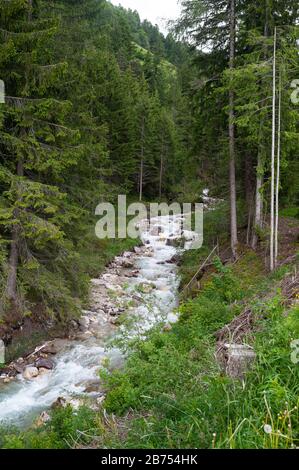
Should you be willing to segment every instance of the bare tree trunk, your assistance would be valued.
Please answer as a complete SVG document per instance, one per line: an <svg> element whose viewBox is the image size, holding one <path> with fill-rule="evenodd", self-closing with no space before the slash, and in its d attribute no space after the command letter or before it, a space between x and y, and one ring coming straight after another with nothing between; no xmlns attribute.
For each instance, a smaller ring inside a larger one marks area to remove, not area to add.
<svg viewBox="0 0 299 470"><path fill-rule="evenodd" d="M7 279L6 296L7 300L15 302L17 298L17 273L19 253L19 229L18 224L14 224L12 231L12 237L9 261L8 275ZM17 175L21 178L24 174L23 167L23 162L19 160L17 167ZM14 212L14 217L17 218L18 214L17 208Z"/></svg>
<svg viewBox="0 0 299 470"><path fill-rule="evenodd" d="M279 216L279 200L280 178L280 165L281 143L281 112L282 90L282 79L281 72L280 70L279 79L279 90L278 125L278 132L277 155L277 161L276 184L276 206L275 211L276 209L275 224L275 250L274 257L275 267L277 266L278 256L278 250Z"/></svg>
<svg viewBox="0 0 299 470"><path fill-rule="evenodd" d="M259 137L259 148L257 157L256 178L255 206L254 227L251 246L254 250L257 248L258 240L258 231L263 228L263 210L264 206L263 202L262 189L264 182L264 176L263 159L260 147L260 143L262 139L262 131L263 121L260 122Z"/></svg>
<svg viewBox="0 0 299 470"><path fill-rule="evenodd" d="M17 277L19 254L19 227L18 223L14 223L12 230L12 236L11 247L10 251L8 272L6 290L6 299L14 303L15 303L17 299ZM23 177L24 175L23 161L19 160L17 164L17 177ZM28 0L28 22L32 22L32 0ZM14 219L17 219L19 214L19 210L15 208L14 213ZM21 195L17 194L17 199L19 199ZM18 194L20 189L17 189ZM26 75L26 81L28 78Z"/></svg>
<svg viewBox="0 0 299 470"><path fill-rule="evenodd" d="M7 300L15 302L17 295L17 276L18 254L18 238L17 227L14 227L12 233L12 237L10 253L9 262L9 266L7 282L6 296Z"/></svg>
<svg viewBox="0 0 299 470"><path fill-rule="evenodd" d="M256 176L256 184L255 207L255 215L253 236L251 245L253 249L257 249L258 239L258 234L257 232L263 228L264 222L263 218L264 202L262 194L262 190L264 182L264 171L263 158L261 152L259 148L257 159ZM269 36L269 20L270 12L269 1L267 0L266 5L264 32L265 39ZM263 122L262 119L260 123L259 140L259 146L262 139L262 130ZM267 58L267 52L265 49L264 55L265 61Z"/></svg>
<svg viewBox="0 0 299 470"><path fill-rule="evenodd" d="M274 240L275 218L275 155L276 133L276 44L277 34L275 26L274 37L274 44L273 67L273 89L272 112L272 139L271 172L271 210L270 233L270 270L273 271L274 269Z"/></svg>
<svg viewBox="0 0 299 470"><path fill-rule="evenodd" d="M246 242L248 246L250 244L252 227L253 225L253 214L254 206L253 195L254 191L253 186L253 182L252 167L253 169L252 161L252 157L249 153L245 158L245 188L246 200L247 214L248 212L247 221L247 233Z"/></svg>
<svg viewBox="0 0 299 470"><path fill-rule="evenodd" d="M161 201L162 195L162 188L163 180L164 162L164 141L162 141L162 147L161 151L160 166L159 183L159 198Z"/></svg>
<svg viewBox="0 0 299 470"><path fill-rule="evenodd" d="M236 194L236 181L235 158L235 135L234 112L234 92L231 85L229 93L229 146L230 162L229 166L230 182L230 203L231 235L231 246L233 257L236 258L236 253L238 241L237 226ZM230 0L230 55L229 66L230 70L234 70L235 58L235 28L236 24L235 11L235 0Z"/></svg>
<svg viewBox="0 0 299 470"><path fill-rule="evenodd" d="M143 115L142 119L141 134L141 153L140 166L139 185L139 199L141 203L143 196L143 187L144 167L144 145L145 125L145 119Z"/></svg>
<svg viewBox="0 0 299 470"><path fill-rule="evenodd" d="M263 186L264 180L264 173L262 169L263 165L261 152L259 150L258 154L257 169L256 184L255 207L254 230L251 245L253 249L256 249L258 241L258 237L257 230L262 228L263 224L263 199L261 191Z"/></svg>

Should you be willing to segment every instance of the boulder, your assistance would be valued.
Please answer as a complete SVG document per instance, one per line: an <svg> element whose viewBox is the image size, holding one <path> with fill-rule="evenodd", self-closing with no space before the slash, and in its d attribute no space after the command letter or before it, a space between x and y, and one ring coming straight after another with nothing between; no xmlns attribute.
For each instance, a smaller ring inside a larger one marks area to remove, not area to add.
<svg viewBox="0 0 299 470"><path fill-rule="evenodd" d="M31 366L27 366L23 372L23 378L27 380L31 380L39 375L39 372L37 367Z"/></svg>
<svg viewBox="0 0 299 470"><path fill-rule="evenodd" d="M54 364L52 360L48 358L38 358L35 362L35 367L37 367L39 369L44 369L51 370L54 368Z"/></svg>
<svg viewBox="0 0 299 470"><path fill-rule="evenodd" d="M80 328L80 329L84 331L88 329L90 325L90 320L88 316L81 316L79 320L78 321Z"/></svg>
<svg viewBox="0 0 299 470"><path fill-rule="evenodd" d="M61 339L57 339L46 343L41 349L42 352L46 354L52 354L54 355L58 353L64 349L68 342L69 341Z"/></svg>

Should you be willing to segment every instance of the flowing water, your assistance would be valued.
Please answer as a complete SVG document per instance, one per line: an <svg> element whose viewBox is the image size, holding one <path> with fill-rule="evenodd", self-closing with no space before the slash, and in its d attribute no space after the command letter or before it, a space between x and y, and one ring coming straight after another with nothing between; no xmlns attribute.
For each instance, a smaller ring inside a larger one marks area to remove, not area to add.
<svg viewBox="0 0 299 470"><path fill-rule="evenodd" d="M98 378L98 371L104 358L109 358L112 365L117 365L123 356L120 350L116 347L111 345L111 337L121 337L129 339L138 335L142 335L157 322L175 322L177 318L175 311L177 304L179 282L176 265L168 262L176 253L179 249L167 244L167 237L179 235L181 229L182 215L170 217L160 217L156 220L151 221L150 231L144 226L140 228L142 241L153 251L152 256L137 255L134 259L134 268L139 270L138 278L129 278L125 294L129 299L136 291L136 287L142 283L152 284L156 287L149 293L142 293L143 300L142 305L138 305L132 311L134 320L130 326L122 326L116 329L99 317L99 329L102 334L92 336L85 340L77 341L68 341L63 349L55 358L55 368L50 373L39 376L32 380L25 380L20 374L14 382L6 385L2 384L0 390L0 424L9 423L21 426L29 424L44 410L48 409L58 397L74 397L82 395L86 388L86 384Z"/></svg>

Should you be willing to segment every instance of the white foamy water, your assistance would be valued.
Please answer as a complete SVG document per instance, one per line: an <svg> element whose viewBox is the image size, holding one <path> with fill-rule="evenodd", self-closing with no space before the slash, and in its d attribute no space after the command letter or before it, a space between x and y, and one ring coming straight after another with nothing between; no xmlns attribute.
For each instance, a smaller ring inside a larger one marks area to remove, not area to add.
<svg viewBox="0 0 299 470"><path fill-rule="evenodd" d="M42 411L47 409L60 397L74 397L82 395L88 382L98 378L98 372L104 358L108 358L117 365L121 357L121 351L108 345L113 329L109 330L106 324L107 335L99 335L93 336L84 341L69 341L64 350L55 357L55 369L49 373L38 377L30 381L24 380L20 375L15 382L0 387L0 424L11 423L22 426L30 423ZM167 238L180 234L182 217L181 215L170 217L161 217L151 222L151 230L147 231L146 225L141 229L143 242L153 250L153 256L149 257L141 254L135 258L136 269L139 269L138 278L129 278L127 289L128 298L136 291L136 287L142 283L150 283L156 287L149 294L141 294L143 303L132 310L135 320L131 327L121 326L115 336L125 333L129 339L137 335L142 335L157 322L174 322L178 319L175 313L179 280L176 265L167 262L177 253L178 249L167 245Z"/></svg>

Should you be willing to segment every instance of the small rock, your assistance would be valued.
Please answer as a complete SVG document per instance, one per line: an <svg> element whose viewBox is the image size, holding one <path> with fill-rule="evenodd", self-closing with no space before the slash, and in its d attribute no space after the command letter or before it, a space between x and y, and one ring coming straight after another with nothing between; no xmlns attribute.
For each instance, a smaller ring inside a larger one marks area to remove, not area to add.
<svg viewBox="0 0 299 470"><path fill-rule="evenodd" d="M168 246L175 247L180 247L184 246L185 240L185 239L181 237L179 238L168 238L166 242L167 247Z"/></svg>
<svg viewBox="0 0 299 470"><path fill-rule="evenodd" d="M164 325L163 330L164 332L168 332L172 330L172 325L169 323L168 323Z"/></svg>
<svg viewBox="0 0 299 470"><path fill-rule="evenodd" d="M67 400L63 397L58 397L57 399L51 406L52 409L63 408L65 408L67 405Z"/></svg>
<svg viewBox="0 0 299 470"><path fill-rule="evenodd" d="M32 366L27 366L23 372L23 375L24 379L29 380L30 380L38 376L39 375L39 371L38 371L37 367Z"/></svg>
<svg viewBox="0 0 299 470"><path fill-rule="evenodd" d="M77 335L76 335L75 339L80 341L84 341L88 339L93 336L92 332L90 331L86 331L81 333L80 333Z"/></svg>
<svg viewBox="0 0 299 470"><path fill-rule="evenodd" d="M110 309L108 313L110 314L108 315L115 316L116 316L120 313L118 309L117 308L114 308Z"/></svg>
<svg viewBox="0 0 299 470"><path fill-rule="evenodd" d="M177 264L179 265L181 261L181 256L177 254L175 254L171 259L167 261L167 263L172 264Z"/></svg>
<svg viewBox="0 0 299 470"><path fill-rule="evenodd" d="M99 392L100 381L91 381L86 387L84 391L86 392L84 393L94 393Z"/></svg>
<svg viewBox="0 0 299 470"><path fill-rule="evenodd" d="M122 263L122 267L128 269L130 269L134 267L134 263L132 261L124 260Z"/></svg>
<svg viewBox="0 0 299 470"><path fill-rule="evenodd" d="M96 401L98 405L100 405L104 402L105 398L104 394L103 396L97 398Z"/></svg>
<svg viewBox="0 0 299 470"><path fill-rule="evenodd" d="M141 283L140 285L139 283L138 290L141 292L145 294L149 294L150 293L155 289L155 285L148 283Z"/></svg>
<svg viewBox="0 0 299 470"><path fill-rule="evenodd" d="M35 427L41 427L45 425L45 424L51 420L51 418L49 414L45 411L41 413L41 414L37 419L35 423Z"/></svg>
<svg viewBox="0 0 299 470"><path fill-rule="evenodd" d="M90 319L86 316L82 316L78 321L81 331L82 329L83 331L88 329L90 325Z"/></svg>
<svg viewBox="0 0 299 470"><path fill-rule="evenodd" d="M158 236L162 233L163 229L161 226L153 226L150 231L150 235L154 236Z"/></svg>

